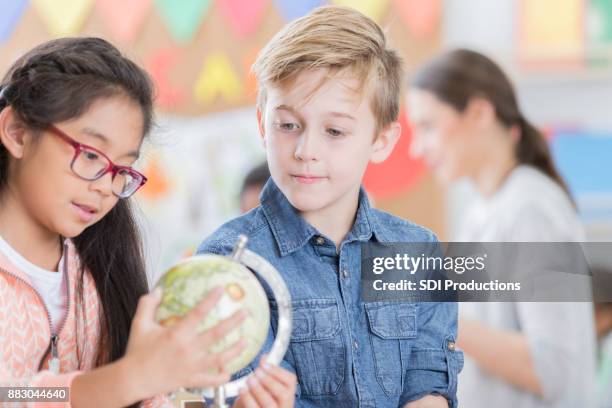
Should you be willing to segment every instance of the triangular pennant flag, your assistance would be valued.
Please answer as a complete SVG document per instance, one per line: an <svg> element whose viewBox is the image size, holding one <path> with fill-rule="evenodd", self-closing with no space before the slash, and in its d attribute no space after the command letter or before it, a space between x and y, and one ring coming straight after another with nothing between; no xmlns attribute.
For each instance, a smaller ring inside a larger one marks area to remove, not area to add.
<svg viewBox="0 0 612 408"><path fill-rule="evenodd" d="M8 39L13 31L23 13L27 4L27 0L10 0L12 1L3 2L2 7L2 11L0 14L0 43L2 43Z"/></svg>
<svg viewBox="0 0 612 408"><path fill-rule="evenodd" d="M32 3L37 12L51 34L57 37L74 36L78 34L91 11L93 0L32 0Z"/></svg>
<svg viewBox="0 0 612 408"><path fill-rule="evenodd" d="M200 25L202 19L208 11L212 0L155 0L155 4L163 21L167 26L173 38L180 42L187 42L192 39Z"/></svg>
<svg viewBox="0 0 612 408"><path fill-rule="evenodd" d="M134 39L144 20L152 4L152 0L132 0L128 1L122 0L96 0L96 9L105 22L114 37L121 41L128 42Z"/></svg>
<svg viewBox="0 0 612 408"><path fill-rule="evenodd" d="M222 14L224 15L233 31L237 33L240 37L244 38L256 30L264 14L265 8L268 4L270 0L250 0L246 2L241 0L218 0L218 5Z"/></svg>
<svg viewBox="0 0 612 408"><path fill-rule="evenodd" d="M274 0L274 5L281 15L286 21L290 21L303 16L310 12L310 11L315 8L323 5L327 2L324 0L304 0L300 1L290 0Z"/></svg>
<svg viewBox="0 0 612 408"><path fill-rule="evenodd" d="M208 104L214 101L217 96L222 96L227 102L235 102L242 96L243 88L241 83L226 55L221 53L211 54L205 61L204 65L198 77L194 91L194 95L197 101Z"/></svg>
<svg viewBox="0 0 612 408"><path fill-rule="evenodd" d="M374 20L374 21L379 22L384 16L389 4L389 0L333 0L333 3L340 5L347 6L355 9Z"/></svg>
<svg viewBox="0 0 612 408"><path fill-rule="evenodd" d="M158 105L162 107L169 108L174 107L179 104L184 100L185 96L183 91L171 83L169 76L171 70L177 65L180 58L180 49L176 48L169 48L160 50L154 53L147 62L146 67L155 84L156 92L156 96L155 100Z"/></svg>
<svg viewBox="0 0 612 408"><path fill-rule="evenodd" d="M394 5L403 19L406 23L413 34L418 37L423 38L431 36L439 25L442 8L441 0L394 0Z"/></svg>

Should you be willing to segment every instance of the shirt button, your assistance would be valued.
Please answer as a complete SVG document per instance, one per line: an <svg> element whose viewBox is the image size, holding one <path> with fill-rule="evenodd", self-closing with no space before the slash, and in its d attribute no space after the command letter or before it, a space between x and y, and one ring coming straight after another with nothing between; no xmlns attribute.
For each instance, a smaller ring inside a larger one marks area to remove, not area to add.
<svg viewBox="0 0 612 408"><path fill-rule="evenodd" d="M325 239L323 237L319 236L316 239L316 244L319 245L323 245L325 243Z"/></svg>
<svg viewBox="0 0 612 408"><path fill-rule="evenodd" d="M359 349L358 348L358 345L357 340L356 342L355 340L353 345L355 350Z"/></svg>
<svg viewBox="0 0 612 408"><path fill-rule="evenodd" d="M348 278L348 272L345 268L342 272L342 274L344 278Z"/></svg>
<svg viewBox="0 0 612 408"><path fill-rule="evenodd" d="M447 344L448 349L452 351L455 351L456 347L456 346L455 342L449 341Z"/></svg>

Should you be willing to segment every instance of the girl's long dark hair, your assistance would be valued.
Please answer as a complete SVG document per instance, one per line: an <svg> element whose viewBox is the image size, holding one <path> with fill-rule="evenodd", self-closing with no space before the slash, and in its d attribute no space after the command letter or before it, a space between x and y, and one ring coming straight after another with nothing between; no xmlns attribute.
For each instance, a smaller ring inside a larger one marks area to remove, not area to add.
<svg viewBox="0 0 612 408"><path fill-rule="evenodd" d="M152 83L146 73L107 42L98 38L64 38L45 43L33 49L17 61L2 80L1 87L0 110L10 105L24 125L37 134L51 124L79 117L98 99L115 96L128 97L141 108L143 116L143 138L149 132L153 121ZM101 335L96 362L96 367L118 359L125 354L131 322L134 315L139 297L148 291L140 235L128 200L120 200L102 220L86 229L73 240L81 260L81 269L77 286L77 304L83 305L83 275L86 269L91 274L102 303ZM7 185L9 157L7 150L0 143L0 194Z"/></svg>
<svg viewBox="0 0 612 408"><path fill-rule="evenodd" d="M520 132L520 139L515 152L518 163L530 165L540 170L560 185L563 190L571 197L568 187L560 175L555 166L546 141L542 134L527 120L519 108L514 89L509 79L498 65L486 56L474 51L463 49L456 49L445 53L435 58L420 69L411 80L411 86L431 92L442 101L449 104L459 112L463 112L472 97L481 97L487 99L494 107L497 118L505 127L519 126Z"/></svg>

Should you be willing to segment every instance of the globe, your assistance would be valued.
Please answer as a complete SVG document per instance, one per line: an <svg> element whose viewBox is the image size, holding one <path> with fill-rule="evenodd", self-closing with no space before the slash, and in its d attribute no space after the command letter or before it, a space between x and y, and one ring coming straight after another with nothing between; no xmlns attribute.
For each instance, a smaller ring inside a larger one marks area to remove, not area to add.
<svg viewBox="0 0 612 408"><path fill-rule="evenodd" d="M249 364L259 352L268 334L270 313L267 296L255 275L243 265L227 257L217 255L207 254L188 258L166 271L157 284L163 291L161 303L156 313L156 319L161 325L170 326L176 323L202 300L214 288L220 286L224 288L222 296L217 304L199 324L197 330L201 332L214 326L240 309L247 310L247 317L241 326L231 332L223 339L210 347L210 352L217 353L226 349L242 338L247 344L242 353L226 366L229 373L234 374Z"/></svg>

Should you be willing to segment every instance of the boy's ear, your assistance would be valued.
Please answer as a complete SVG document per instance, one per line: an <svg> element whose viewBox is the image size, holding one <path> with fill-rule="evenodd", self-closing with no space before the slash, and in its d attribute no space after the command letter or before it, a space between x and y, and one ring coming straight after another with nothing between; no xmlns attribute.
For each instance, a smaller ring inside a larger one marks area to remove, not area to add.
<svg viewBox="0 0 612 408"><path fill-rule="evenodd" d="M386 127L386 128L379 132L376 139L373 144L373 151L369 161L375 163L380 163L387 159L393 150L401 134L401 126L399 122L393 122Z"/></svg>
<svg viewBox="0 0 612 408"><path fill-rule="evenodd" d="M23 157L26 146L29 141L29 134L13 109L9 105L0 112L0 142L14 158L19 159Z"/></svg>
<svg viewBox="0 0 612 408"><path fill-rule="evenodd" d="M258 125L260 136L262 138L262 142L265 149L266 146L265 125L264 123L265 121L265 117L260 108L257 108L257 117Z"/></svg>

